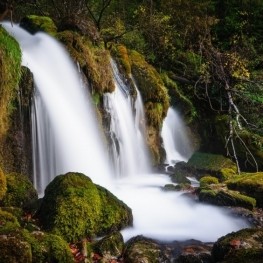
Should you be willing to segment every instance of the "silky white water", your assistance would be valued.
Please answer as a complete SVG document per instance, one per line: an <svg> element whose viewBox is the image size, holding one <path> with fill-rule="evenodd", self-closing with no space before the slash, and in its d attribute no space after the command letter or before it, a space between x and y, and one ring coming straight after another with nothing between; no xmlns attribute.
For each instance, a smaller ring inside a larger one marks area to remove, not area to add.
<svg viewBox="0 0 263 263"><path fill-rule="evenodd" d="M57 175L71 171L82 172L93 178L94 182L105 186L109 185L110 177L107 159L104 153L107 150L103 149L102 139L95 118L95 113L91 105L88 90L83 84L76 68L61 44L46 34L42 33L32 35L17 26L12 27L9 22L3 25L18 41L22 50L23 56L23 65L28 67L33 74L36 88L33 105L32 114L33 112L32 121L34 172L34 184L41 195L47 184Z"/></svg>
<svg viewBox="0 0 263 263"><path fill-rule="evenodd" d="M162 129L161 134L163 141L164 148L166 153L166 163L170 164L174 164L179 161L187 161L193 153L193 148L192 150L191 144L187 135L187 131L183 121L180 117L178 113L174 109L170 107L168 110L166 118L164 120Z"/></svg>
<svg viewBox="0 0 263 263"><path fill-rule="evenodd" d="M124 130L125 135L116 136L116 143L120 137L124 140L115 144L116 152L120 152L117 145L123 143L124 152L129 154L129 158L116 154L122 168L118 172L120 176L112 181L106 153L100 135L100 130L97 126L94 112L89 101L87 90L81 83L79 74L61 45L53 39L42 33L32 36L16 26L13 28L6 23L5 27L19 41L23 54L23 65L27 66L33 72L36 88L32 110L32 127L33 137L35 177L34 182L40 194L46 185L58 174L73 171L86 173L96 183L106 187L133 209L134 227L122 231L125 239L138 234L162 240L173 240L194 238L205 241L214 241L220 236L247 226L242 220L230 217L224 210L214 207L196 203L182 197L182 193L166 192L160 190L164 185L171 182L166 175L150 174L142 174L145 168L137 158L144 146L141 139L136 140L138 131L138 118L133 113L127 92L127 87L116 83L116 91L112 94L106 95L107 109L114 120L114 132ZM114 76L117 83L119 74L115 67ZM126 124L129 115L129 122L135 122ZM125 114L121 118L121 112Z"/></svg>

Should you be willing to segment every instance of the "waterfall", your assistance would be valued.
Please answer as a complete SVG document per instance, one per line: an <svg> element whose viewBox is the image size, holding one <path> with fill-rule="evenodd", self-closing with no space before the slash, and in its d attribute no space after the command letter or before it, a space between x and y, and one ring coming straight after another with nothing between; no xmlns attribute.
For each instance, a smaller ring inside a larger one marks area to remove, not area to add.
<svg viewBox="0 0 263 263"><path fill-rule="evenodd" d="M161 240L184 240L193 238L204 241L214 241L218 238L232 231L236 231L247 226L245 222L238 218L231 218L224 209L198 203L184 197L181 192L166 192L161 189L166 184L171 183L168 175L158 174L143 174L147 169L147 154L143 140L143 124L144 116L139 95L133 104L128 87L123 83L114 61L112 65L116 89L114 93L105 95L105 108L110 116L110 136L113 142L112 147L113 159L119 174L134 175L111 178L111 171L100 131L95 118L96 114L91 106L88 90L82 82L77 70L62 46L55 40L43 33L31 35L19 27L4 24L5 28L19 41L23 54L23 65L29 67L34 76L35 87L34 101L32 107L32 125L34 156L34 182L39 192L43 193L45 186L58 174L65 173L69 171L82 172L89 176L94 182L107 188L132 208L134 220L134 227L122 231L125 239L137 235L142 235ZM187 159L185 153L180 150L180 154ZM172 120L173 126L177 125L177 121Z"/></svg>
<svg viewBox="0 0 263 263"><path fill-rule="evenodd" d="M96 114L91 106L88 90L84 85L76 68L61 44L46 34L40 33L32 35L17 26L11 27L10 24L4 23L4 27L15 37L20 44L23 55L23 65L28 67L34 75L35 93L33 100L32 111L32 126L33 148L34 184L40 194L42 194L47 184L57 175L72 171L82 172L93 178L94 182L106 186L110 183L109 166L102 141L103 141L95 117Z"/></svg>
<svg viewBox="0 0 263 263"><path fill-rule="evenodd" d="M161 134L163 141L164 148L166 153L166 163L170 164L174 164L179 161L187 161L190 157L192 155L193 151L191 144L187 135L187 131L183 121L182 120L179 115L171 106L168 110L166 118L164 120L162 129Z"/></svg>
<svg viewBox="0 0 263 263"><path fill-rule="evenodd" d="M123 176L133 175L149 172L149 164L145 141L144 142L145 134L144 113L142 99L136 84L135 86L137 93L137 97L134 104L135 106L135 110L133 107L132 99L129 92L129 88L123 81L116 64L112 59L111 64L113 70L115 87L115 91L111 93L106 93L104 96L104 107L110 116L110 121L109 130L111 141L111 154L115 173L118 177Z"/></svg>

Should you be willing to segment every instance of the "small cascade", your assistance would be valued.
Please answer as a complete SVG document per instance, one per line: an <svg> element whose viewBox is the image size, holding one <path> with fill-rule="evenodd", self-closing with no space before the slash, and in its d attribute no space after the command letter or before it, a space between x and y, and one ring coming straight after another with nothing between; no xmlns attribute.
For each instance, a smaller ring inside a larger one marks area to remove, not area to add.
<svg viewBox="0 0 263 263"><path fill-rule="evenodd" d="M144 114L142 100L139 92L137 88L137 97L135 103L135 110L133 110L132 104L132 99L129 93L129 89L122 79L115 62L111 61L114 76L115 88L115 92L104 94L104 107L110 116L109 135L110 133L111 145L110 150L115 173L118 177L143 173L149 172L149 164L146 147L144 140L145 125L144 124Z"/></svg>
<svg viewBox="0 0 263 263"><path fill-rule="evenodd" d="M72 171L82 172L94 179L94 182L106 186L110 184L110 171L101 136L100 131L95 118L95 113L91 105L88 90L84 85L76 68L61 44L46 34L40 33L32 35L16 25L13 27L7 23L3 23L5 28L16 38L20 45L23 55L23 65L28 67L33 74L36 89L32 109L32 126L34 157L33 155L34 167L34 183L39 193L42 194L47 184L57 175Z"/></svg>
<svg viewBox="0 0 263 263"><path fill-rule="evenodd" d="M193 149L187 135L187 131L185 126L183 122L178 113L174 109L170 107L168 110L166 118L164 120L162 129L161 134L163 141L164 148L166 152L166 163L173 165L174 164L179 161L187 161L193 153Z"/></svg>

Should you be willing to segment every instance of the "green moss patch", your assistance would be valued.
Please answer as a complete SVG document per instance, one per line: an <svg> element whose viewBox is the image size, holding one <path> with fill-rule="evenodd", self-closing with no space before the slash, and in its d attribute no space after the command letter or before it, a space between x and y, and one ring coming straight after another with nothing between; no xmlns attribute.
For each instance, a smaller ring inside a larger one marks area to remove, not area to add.
<svg viewBox="0 0 263 263"><path fill-rule="evenodd" d="M202 188L212 184L218 184L219 182L218 178L210 176L205 176L201 178L199 182L200 182L200 187Z"/></svg>
<svg viewBox="0 0 263 263"><path fill-rule="evenodd" d="M9 121L8 119L13 109L12 101L16 95L16 89L17 89L21 73L21 51L19 45L16 40L9 35L4 28L0 24L0 139L5 134L7 130L9 125Z"/></svg>
<svg viewBox="0 0 263 263"><path fill-rule="evenodd" d="M1 201L4 196L7 190L6 179L6 177L1 168L0 169L0 199Z"/></svg>
<svg viewBox="0 0 263 263"><path fill-rule="evenodd" d="M245 173L235 177L231 179L226 182L229 189L236 190L240 191L240 192L252 197L256 199L257 201L257 206L263 208L263 172L259 172L257 173Z"/></svg>
<svg viewBox="0 0 263 263"><path fill-rule="evenodd" d="M6 175L7 183L7 191L4 197L0 203L2 206L6 206L25 207L32 202L36 201L38 197L37 193L29 179L25 176L21 174L15 173L11 173Z"/></svg>
<svg viewBox="0 0 263 263"><path fill-rule="evenodd" d="M92 183L92 182L88 177L83 174L77 173L66 173L68 174L58 176L47 186L42 203L37 215L45 230L50 231L63 237L69 241L76 241L84 237L105 234L114 228L119 229L128 225L132 224L132 214L130 209L121 201L105 189Z"/></svg>
<svg viewBox="0 0 263 263"><path fill-rule="evenodd" d="M51 18L49 17L44 16L28 15L21 20L20 25L22 27L28 31L33 34L37 32L42 31L47 33L51 35L55 35L57 31L57 28L55 24Z"/></svg>

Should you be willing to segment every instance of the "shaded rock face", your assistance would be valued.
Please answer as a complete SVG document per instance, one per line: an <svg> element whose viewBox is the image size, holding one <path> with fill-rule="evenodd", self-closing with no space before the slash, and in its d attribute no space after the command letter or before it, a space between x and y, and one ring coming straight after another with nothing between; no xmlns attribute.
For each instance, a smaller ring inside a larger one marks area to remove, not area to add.
<svg viewBox="0 0 263 263"><path fill-rule="evenodd" d="M77 173L66 173L68 174L58 176L47 186L43 200L37 215L45 230L50 231L63 237L68 241L76 241L84 237L90 237L96 235L103 235L132 224L132 213L130 208L103 187L93 184L89 178L83 174Z"/></svg>
<svg viewBox="0 0 263 263"><path fill-rule="evenodd" d="M212 251L212 255L215 262L236 263L257 263L262 262L263 254L263 229L244 229L237 232L234 232L220 238L214 245Z"/></svg>
<svg viewBox="0 0 263 263"><path fill-rule="evenodd" d="M19 86L19 89L12 103L14 108L9 118L9 128L7 133L0 141L0 152L3 172L8 173L15 172L27 175L31 180L32 178L33 169L32 165L31 126L31 99L33 95L33 77L31 72L26 68L22 66L22 73Z"/></svg>

